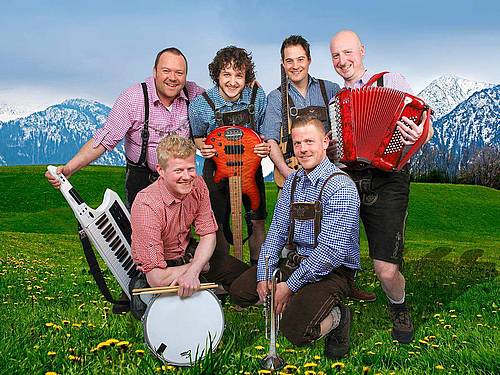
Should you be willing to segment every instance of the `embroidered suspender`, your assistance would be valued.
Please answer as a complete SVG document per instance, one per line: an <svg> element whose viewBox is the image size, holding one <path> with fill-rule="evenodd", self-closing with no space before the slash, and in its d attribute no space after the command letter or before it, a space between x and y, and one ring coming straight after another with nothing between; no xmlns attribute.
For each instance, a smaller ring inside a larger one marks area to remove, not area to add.
<svg viewBox="0 0 500 375"><path fill-rule="evenodd" d="M294 238L295 220L314 220L314 248L316 248L318 243L317 240L321 230L322 210L322 205L321 200L324 189L328 182L336 175L342 175L349 176L344 172L334 172L326 179L321 188L317 200L314 202L294 202L293 198L295 193L298 177L296 173L292 181L290 196L290 208L288 238L287 243L285 247L290 250L295 250L296 246L294 243Z"/></svg>

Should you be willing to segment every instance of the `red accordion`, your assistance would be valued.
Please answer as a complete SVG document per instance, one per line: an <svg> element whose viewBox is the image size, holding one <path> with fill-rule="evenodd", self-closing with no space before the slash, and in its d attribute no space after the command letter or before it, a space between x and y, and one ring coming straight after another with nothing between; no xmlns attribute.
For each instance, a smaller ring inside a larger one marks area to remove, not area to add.
<svg viewBox="0 0 500 375"><path fill-rule="evenodd" d="M329 107L333 137L338 139L338 147L340 162L352 167L361 167L369 165L385 171L400 171L414 153L424 144L428 134L430 121L430 109L422 100L410 94L390 88L365 86L359 89L343 89L337 93ZM428 111L422 134L418 140L412 146L404 146L396 122L405 116L419 125L424 111Z"/></svg>

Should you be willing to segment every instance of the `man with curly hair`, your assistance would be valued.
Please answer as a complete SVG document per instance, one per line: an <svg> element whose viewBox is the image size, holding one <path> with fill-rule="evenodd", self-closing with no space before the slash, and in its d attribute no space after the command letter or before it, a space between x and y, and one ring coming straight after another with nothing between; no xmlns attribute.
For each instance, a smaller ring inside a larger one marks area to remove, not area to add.
<svg viewBox="0 0 500 375"><path fill-rule="evenodd" d="M260 134L262 121L265 113L266 101L264 90L255 83L254 64L250 53L243 49L233 46L228 46L218 51L212 62L208 66L210 75L215 85L193 101L189 108L189 118L193 137L196 145L205 159L203 175L209 189L211 202L219 228L217 232L217 243L214 256L228 254L229 246L225 234L229 233L229 215L230 211L229 196L229 185L227 180L222 180L219 184L213 181L215 163L212 159L215 154L213 146L205 143L206 136L217 127L221 126L238 125L251 128ZM251 263L256 264L260 249L265 237L265 219L267 215L265 203L265 190L262 171L260 165L255 176L261 199L259 208L254 211L250 210L249 203L244 196L243 203L247 213L246 218L253 231L249 238L250 256ZM263 142L255 146L254 151L259 157L264 158L269 154L269 145Z"/></svg>

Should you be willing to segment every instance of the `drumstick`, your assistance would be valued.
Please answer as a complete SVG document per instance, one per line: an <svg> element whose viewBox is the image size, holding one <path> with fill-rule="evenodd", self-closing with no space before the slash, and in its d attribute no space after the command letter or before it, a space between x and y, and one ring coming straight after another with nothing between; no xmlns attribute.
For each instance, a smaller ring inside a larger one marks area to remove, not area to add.
<svg viewBox="0 0 500 375"><path fill-rule="evenodd" d="M172 287L154 288L144 288L148 290L141 291L137 291L136 289L133 289L132 295L156 294L158 294L177 293L179 289L179 286L170 286ZM199 290L213 289L218 287L218 284L208 283L206 284L201 284Z"/></svg>
<svg viewBox="0 0 500 375"><path fill-rule="evenodd" d="M132 289L132 293L141 292L149 292L155 290L175 289L180 287L177 285L174 285L170 286L161 286L145 288L138 288ZM212 285L215 289L217 286L217 284L215 283L201 283L200 286L207 286Z"/></svg>

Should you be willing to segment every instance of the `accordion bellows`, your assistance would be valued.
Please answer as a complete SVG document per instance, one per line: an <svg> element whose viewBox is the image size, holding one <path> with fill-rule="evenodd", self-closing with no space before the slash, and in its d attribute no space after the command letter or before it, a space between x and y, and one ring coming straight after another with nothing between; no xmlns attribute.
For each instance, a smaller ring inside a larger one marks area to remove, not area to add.
<svg viewBox="0 0 500 375"><path fill-rule="evenodd" d="M364 167L371 166L386 171L400 171L415 152L424 144L428 134L430 119L429 113L425 122L423 131L419 139L412 146L405 146L401 139L401 134L397 129L396 122L405 116L412 120L418 125L421 121L422 115L425 111L429 111L429 107L420 99L410 94L394 89L383 87L365 87L358 89L351 89L345 88L338 92L329 106L332 130L332 137L337 139L340 162L350 167Z"/></svg>

